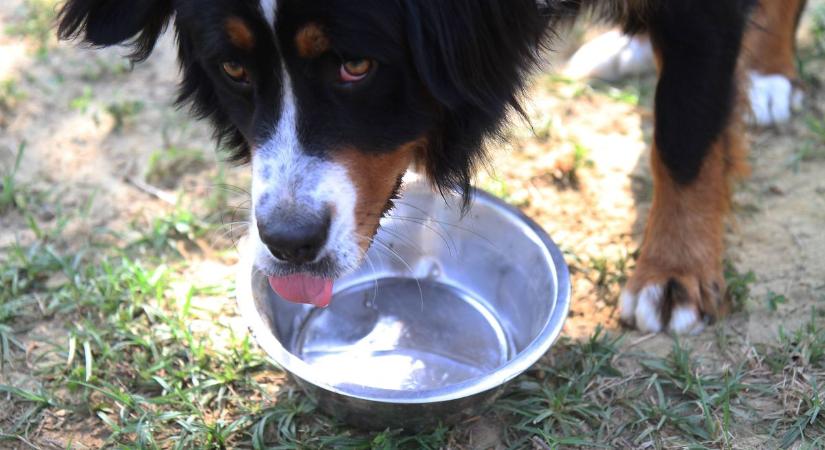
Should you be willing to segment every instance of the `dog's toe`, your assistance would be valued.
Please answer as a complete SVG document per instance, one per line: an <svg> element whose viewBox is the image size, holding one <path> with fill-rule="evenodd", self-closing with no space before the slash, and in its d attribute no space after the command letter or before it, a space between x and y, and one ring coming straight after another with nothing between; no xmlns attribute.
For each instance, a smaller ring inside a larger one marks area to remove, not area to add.
<svg viewBox="0 0 825 450"><path fill-rule="evenodd" d="M793 112L801 106L803 98L802 92L796 89L787 77L777 74L765 75L753 72L749 75L751 83L748 93L752 114L750 118L752 124L759 126L768 126L786 123L791 119Z"/></svg>
<svg viewBox="0 0 825 450"><path fill-rule="evenodd" d="M707 311L703 311L703 306L719 300L715 298L702 298L702 296L713 296L712 290L700 289L693 294L677 280L671 280L665 283L649 283L637 290L624 289L620 298L620 317L623 324L635 328L644 333L654 333L667 332L680 335L697 334L704 330L708 320L712 315Z"/></svg>
<svg viewBox="0 0 825 450"><path fill-rule="evenodd" d="M698 309L695 305L681 305L675 307L671 312L671 317L668 326L669 331L675 334L684 335L691 335L701 333L705 327L705 321Z"/></svg>

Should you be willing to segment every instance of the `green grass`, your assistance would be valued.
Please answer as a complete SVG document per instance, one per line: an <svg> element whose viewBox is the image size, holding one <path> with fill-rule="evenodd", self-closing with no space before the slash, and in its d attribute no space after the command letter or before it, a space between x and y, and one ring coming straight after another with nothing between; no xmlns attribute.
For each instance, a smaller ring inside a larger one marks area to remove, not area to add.
<svg viewBox="0 0 825 450"><path fill-rule="evenodd" d="M123 100L125 101L112 102L106 107L106 111L111 115L114 120L113 131L118 132L122 131L125 126L133 123L136 118L145 106L143 102L135 100Z"/></svg>
<svg viewBox="0 0 825 450"><path fill-rule="evenodd" d="M159 215L152 219L151 225L140 233L140 237L128 244L127 248L141 250L148 248L155 252L171 252L178 256L182 256L180 252L180 245L187 246L197 246L199 240L205 237L211 232L215 231L216 226L205 222L199 218L190 210L183 207L179 204L174 209L163 215ZM138 227L143 225L135 224L133 226Z"/></svg>
<svg viewBox="0 0 825 450"><path fill-rule="evenodd" d="M17 80L13 79L8 79L0 81L0 111L7 113L13 110L26 98L26 94L19 86Z"/></svg>
<svg viewBox="0 0 825 450"><path fill-rule="evenodd" d="M799 147L789 160L787 164L794 172L798 172L803 164L818 160L825 160L825 120L811 115L804 118L807 130L806 138L802 141Z"/></svg>
<svg viewBox="0 0 825 450"><path fill-rule="evenodd" d="M820 81L818 78L820 74L816 67L812 67L812 62L816 62L825 58L825 6L821 5L817 5L808 8L807 14L811 23L811 45L806 45L801 47L798 52L797 59L797 64L802 78L808 85L817 85Z"/></svg>
<svg viewBox="0 0 825 450"><path fill-rule="evenodd" d="M199 172L207 167L206 159L202 150L190 148L185 148L172 145L156 151L150 155L145 175L146 182L158 185L165 188L172 188L176 187L180 180L185 174Z"/></svg>
<svg viewBox="0 0 825 450"><path fill-rule="evenodd" d="M93 99L93 93L91 87L87 85L83 87L82 93L78 96L72 99L69 104L70 108L81 113L86 113L90 107L92 103Z"/></svg>
<svg viewBox="0 0 825 450"><path fill-rule="evenodd" d="M730 301L731 306L734 311L741 311L746 310L748 302L751 298L751 286L757 281L755 273L752 270L742 274L734 265L730 260L724 260L724 275L727 287L726 294L727 300Z"/></svg>
<svg viewBox="0 0 825 450"><path fill-rule="evenodd" d="M779 438L780 448L792 448L795 444L802 448L820 448L825 440L825 418L822 414L823 402L825 398L825 334L825 311L812 308L809 321L794 331L788 332L781 326L778 333L779 344L760 346L765 362L775 375L780 378L785 414L772 424L772 429Z"/></svg>
<svg viewBox="0 0 825 450"><path fill-rule="evenodd" d="M57 0L25 0L19 18L6 27L6 32L13 36L24 37L33 40L37 47L37 55L42 58L46 56L48 52L55 40L53 35L52 26L56 17Z"/></svg>
<svg viewBox="0 0 825 450"><path fill-rule="evenodd" d="M57 208L58 216L47 224L31 219L37 241L11 248L0 265L0 345L3 371L27 369L35 387L3 383L0 389L17 413L12 421L0 421L0 442L38 441L38 432L59 411L76 421L92 422L110 447L147 448L411 449L467 448L468 426L439 427L427 433L410 434L397 429L371 433L352 429L324 415L256 346L249 335L226 324L233 315L231 277L198 282L190 276L197 268L179 252L182 247L193 253L217 225L179 205L154 215L148 223L135 222L128 233L105 233L78 248L68 248L59 241L67 223L82 217ZM496 425L504 448L613 448L626 446L660 448L732 448L738 436L756 430L778 444L816 446L825 436L821 415L821 376L825 355L825 332L821 312L812 311L811 321L793 332L778 331L777 343L754 349L757 361L744 356L722 365L708 363L677 339L664 358L634 351L624 337L599 330L589 339L576 341L564 338L540 362L516 380L483 417ZM604 257L576 261L594 285L609 290L621 285L631 257ZM57 322L53 336L27 355L27 326L32 320ZM727 278L731 294L741 304L750 298L753 273L741 274L728 263ZM800 413L763 418L750 405L788 397ZM790 370L809 368L816 377L805 378L805 383L782 384ZM722 345L726 354L737 354L731 337ZM758 370L761 364L770 369L767 377Z"/></svg>
<svg viewBox="0 0 825 450"><path fill-rule="evenodd" d="M18 179L18 173L25 153L26 143L22 142L18 147L12 166L4 169L0 173L0 214L10 209L24 206L25 201L22 196Z"/></svg>
<svg viewBox="0 0 825 450"><path fill-rule="evenodd" d="M121 76L129 73L132 67L129 61L120 58L112 59L108 59L102 57L91 62L83 67L83 72L80 78L83 82L92 83L97 83L112 78Z"/></svg>
<svg viewBox="0 0 825 450"><path fill-rule="evenodd" d="M823 430L811 427L810 423L820 426L818 397L811 393L805 405L809 412L779 425L762 420L750 404L759 398L763 401L786 393L784 389L754 378L746 361L717 368L703 364L691 350L675 339L671 353L663 358L620 351L622 340L597 332L588 342L563 341L548 357L548 361L538 365L515 383L514 389L495 405L494 409L507 418L507 448L525 448L537 436L551 448L584 447L729 448L736 443L736 435L743 433L742 423L748 423L749 431L770 434L779 442L797 442L802 435L795 432L801 425L812 436L822 439Z"/></svg>
<svg viewBox="0 0 825 450"><path fill-rule="evenodd" d="M781 305L788 303L788 298L784 295L780 294L770 291L767 296L766 302L770 311L778 311Z"/></svg>
<svg viewBox="0 0 825 450"><path fill-rule="evenodd" d="M62 250L45 240L14 249L0 267L4 285L0 297L0 335L5 370L20 368L25 355L20 326L26 318L61 319L53 339L40 343L38 352L28 355L38 387L31 389L4 383L0 389L19 413L13 422L0 422L0 440L37 440L37 429L57 411L97 424L108 446L138 448L312 448L379 449L462 448L467 431L465 426L439 427L428 433L410 434L397 430L368 433L347 427L324 415L265 357L246 333L238 334L220 318L232 316L232 280L215 278L202 285L187 277L191 264L177 254L175 242L196 240L210 225L174 209L155 218L154 225L118 250L93 242L82 251ZM575 341L565 338L538 364L518 378L485 416L501 426L501 439L506 448L613 448L617 445L665 447L729 448L742 430L735 425L745 420L782 442L815 442L825 434L820 413L822 393L813 387L818 378L799 391L800 415L767 422L756 417L747 404L755 399L772 399L785 392L779 383L754 382L745 360L719 367L703 364L690 349L677 340L665 358L625 350L625 338L598 330L589 340ZM777 381L784 377L788 366L821 368L825 360L825 334L820 315L813 313L810 323L792 333L780 333L777 345L762 349ZM596 273L611 273L598 263L594 263ZM214 303L226 302L226 308L205 308Z"/></svg>

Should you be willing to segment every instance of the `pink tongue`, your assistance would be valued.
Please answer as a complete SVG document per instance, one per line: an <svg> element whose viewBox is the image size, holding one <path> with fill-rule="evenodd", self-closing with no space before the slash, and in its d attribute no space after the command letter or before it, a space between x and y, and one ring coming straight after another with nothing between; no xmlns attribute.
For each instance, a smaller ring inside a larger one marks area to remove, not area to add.
<svg viewBox="0 0 825 450"><path fill-rule="evenodd" d="M280 296L286 300L296 303L311 304L317 307L327 307L331 301L333 284L333 280L331 279L313 277L305 274L297 274L284 277L269 277L269 282L272 289Z"/></svg>

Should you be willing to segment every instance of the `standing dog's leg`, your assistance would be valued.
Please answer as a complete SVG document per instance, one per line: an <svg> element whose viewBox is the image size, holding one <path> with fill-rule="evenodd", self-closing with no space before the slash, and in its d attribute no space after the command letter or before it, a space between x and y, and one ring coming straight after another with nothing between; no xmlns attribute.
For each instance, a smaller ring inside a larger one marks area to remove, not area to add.
<svg viewBox="0 0 825 450"><path fill-rule="evenodd" d="M722 313L725 289L722 267L724 220L729 208L731 176L743 171L743 141L736 107L738 94L737 65L750 2L746 0L721 0L714 2L699 0L664 1L651 4L646 12L660 72L655 109L656 126L652 162L655 189L653 202L636 271L627 284L621 298L622 320L647 332L671 331L678 333L700 332L705 322Z"/></svg>
<svg viewBox="0 0 825 450"><path fill-rule="evenodd" d="M761 0L749 25L744 44L742 57L749 72L750 83L749 96L755 124L762 126L785 122L790 119L794 108L798 107L802 100L802 92L795 89L794 83L799 78L795 61L796 49L796 33L800 17L805 6L806 0Z"/></svg>

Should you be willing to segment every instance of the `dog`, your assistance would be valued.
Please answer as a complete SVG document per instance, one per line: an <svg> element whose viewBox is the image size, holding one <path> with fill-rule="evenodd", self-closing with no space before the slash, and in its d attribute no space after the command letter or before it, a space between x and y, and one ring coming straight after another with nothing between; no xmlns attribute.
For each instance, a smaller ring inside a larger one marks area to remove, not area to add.
<svg viewBox="0 0 825 450"><path fill-rule="evenodd" d="M381 221L399 194L402 177L411 165L421 168L436 189L461 191L468 203L472 172L485 158L485 141L500 136L509 111L524 112L519 101L530 73L541 60L541 49L581 14L588 13L621 26L626 34L649 34L659 71L655 102L655 134L652 155L654 197L636 267L620 298L622 321L644 332L696 333L725 310L725 285L722 267L724 220L729 209L732 180L747 173L740 103L743 71L753 70L795 78L793 36L804 1L754 0L329 0L143 0L137 3L112 0L68 0L59 11L58 35L64 39L79 38L92 46L129 45L133 62L148 58L160 34L171 23L177 38L182 77L179 104L191 103L197 116L211 120L218 139L232 147L234 160L252 162L251 230L256 268L267 274L272 288L288 301L327 306L335 279L360 265ZM765 26L751 25L761 17Z"/></svg>

